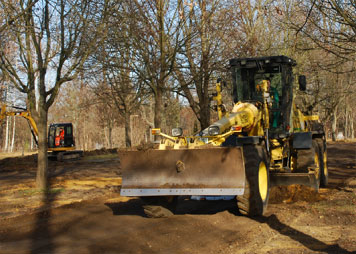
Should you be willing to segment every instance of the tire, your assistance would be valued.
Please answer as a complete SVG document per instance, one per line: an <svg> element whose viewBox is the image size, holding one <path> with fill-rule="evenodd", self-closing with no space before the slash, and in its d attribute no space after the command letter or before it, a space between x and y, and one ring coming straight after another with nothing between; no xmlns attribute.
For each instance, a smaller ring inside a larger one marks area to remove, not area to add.
<svg viewBox="0 0 356 254"><path fill-rule="evenodd" d="M309 173L309 169L312 168L315 170L316 180L316 185L315 187L318 192L318 188L319 190L321 176L320 167L321 158L322 158L320 151L319 146L316 140L312 140L312 147L309 149L298 150L297 153L297 167L296 172L301 173Z"/></svg>
<svg viewBox="0 0 356 254"><path fill-rule="evenodd" d="M144 203L143 208L145 213L147 217L152 218L166 218L174 215L174 213L176 209L178 197L176 196L157 196L153 197L141 197L141 199Z"/></svg>
<svg viewBox="0 0 356 254"><path fill-rule="evenodd" d="M323 139L316 139L317 145L318 143L320 158L319 164L320 168L320 187L326 187L328 183L328 177L327 158L327 154L326 145Z"/></svg>
<svg viewBox="0 0 356 254"><path fill-rule="evenodd" d="M312 143L314 151L314 164L313 164L315 171L316 176L317 190L317 192L320 186L321 172L320 168L320 164L322 160L322 155L320 151L318 143L314 140L313 139L313 143Z"/></svg>
<svg viewBox="0 0 356 254"><path fill-rule="evenodd" d="M307 173L309 172L309 168L313 166L314 162L315 150L313 146L311 147L313 148L307 149L297 150L296 163L296 168L295 172L300 173Z"/></svg>
<svg viewBox="0 0 356 254"><path fill-rule="evenodd" d="M263 145L245 145L243 148L243 152L244 156L246 177L244 194L236 197L237 201L237 205L240 213L251 217L263 215L267 207L268 202L270 185L269 178L269 169L268 165L266 149Z"/></svg>

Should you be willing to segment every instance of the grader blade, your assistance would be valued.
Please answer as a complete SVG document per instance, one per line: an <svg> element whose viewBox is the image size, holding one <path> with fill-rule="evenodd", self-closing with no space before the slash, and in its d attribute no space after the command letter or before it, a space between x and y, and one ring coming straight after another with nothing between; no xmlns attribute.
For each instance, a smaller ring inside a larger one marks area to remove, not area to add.
<svg viewBox="0 0 356 254"><path fill-rule="evenodd" d="M122 174L122 181L121 196L152 196L175 195L242 195L244 191L245 181L245 171L242 150L239 148L220 148L198 149L160 150L132 151L120 152L119 157L121 162Z"/></svg>

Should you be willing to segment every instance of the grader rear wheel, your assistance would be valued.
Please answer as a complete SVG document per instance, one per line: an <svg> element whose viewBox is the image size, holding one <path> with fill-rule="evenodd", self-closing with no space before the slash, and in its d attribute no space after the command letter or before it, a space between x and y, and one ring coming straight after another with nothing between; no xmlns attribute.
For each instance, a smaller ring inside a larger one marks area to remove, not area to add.
<svg viewBox="0 0 356 254"><path fill-rule="evenodd" d="M269 196L269 173L268 168L267 157L265 149L263 145L245 145L243 149L245 164L246 174L246 178L244 194L236 197L237 199L237 203L240 213L249 216L258 216L263 215L264 211L266 210Z"/></svg>
<svg viewBox="0 0 356 254"><path fill-rule="evenodd" d="M323 140L321 139L316 139L316 141L318 145L320 157L320 163L319 161L320 171L320 187L326 187L328 183L328 176L327 159L327 155L326 146Z"/></svg>
<svg viewBox="0 0 356 254"><path fill-rule="evenodd" d="M308 149L298 150L297 152L296 167L295 172L300 173L308 173L310 167L313 166L315 159L315 149L312 145L312 148Z"/></svg>
<svg viewBox="0 0 356 254"><path fill-rule="evenodd" d="M296 172L301 173L307 173L311 170L310 169L314 170L314 173L316 177L316 187L315 185L316 190L318 190L320 185L321 179L321 164L323 160L322 158L322 154L318 144L316 140L312 140L312 147L309 149L298 150L297 155L297 165Z"/></svg>
<svg viewBox="0 0 356 254"><path fill-rule="evenodd" d="M322 156L317 142L314 140L313 140L314 158L314 168L317 182L317 186L319 189L320 184L321 174L321 170L320 165L322 160Z"/></svg>

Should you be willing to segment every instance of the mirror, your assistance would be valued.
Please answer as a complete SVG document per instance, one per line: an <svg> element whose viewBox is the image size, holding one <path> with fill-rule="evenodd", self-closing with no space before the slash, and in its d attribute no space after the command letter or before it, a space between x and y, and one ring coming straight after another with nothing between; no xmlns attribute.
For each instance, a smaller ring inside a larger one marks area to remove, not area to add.
<svg viewBox="0 0 356 254"><path fill-rule="evenodd" d="M306 88L307 84L305 75L301 75L298 77L299 89L301 91L306 91Z"/></svg>

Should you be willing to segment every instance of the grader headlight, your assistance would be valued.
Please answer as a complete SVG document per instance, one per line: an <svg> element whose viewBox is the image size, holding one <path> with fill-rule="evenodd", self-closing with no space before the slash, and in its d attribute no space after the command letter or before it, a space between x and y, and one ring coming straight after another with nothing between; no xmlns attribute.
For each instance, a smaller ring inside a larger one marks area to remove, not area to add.
<svg viewBox="0 0 356 254"><path fill-rule="evenodd" d="M182 128L173 128L172 131L172 136L175 137L179 137L183 135L183 131Z"/></svg>
<svg viewBox="0 0 356 254"><path fill-rule="evenodd" d="M208 129L208 132L209 136L215 136L220 134L220 130L219 126L213 125L214 126L210 126Z"/></svg>

